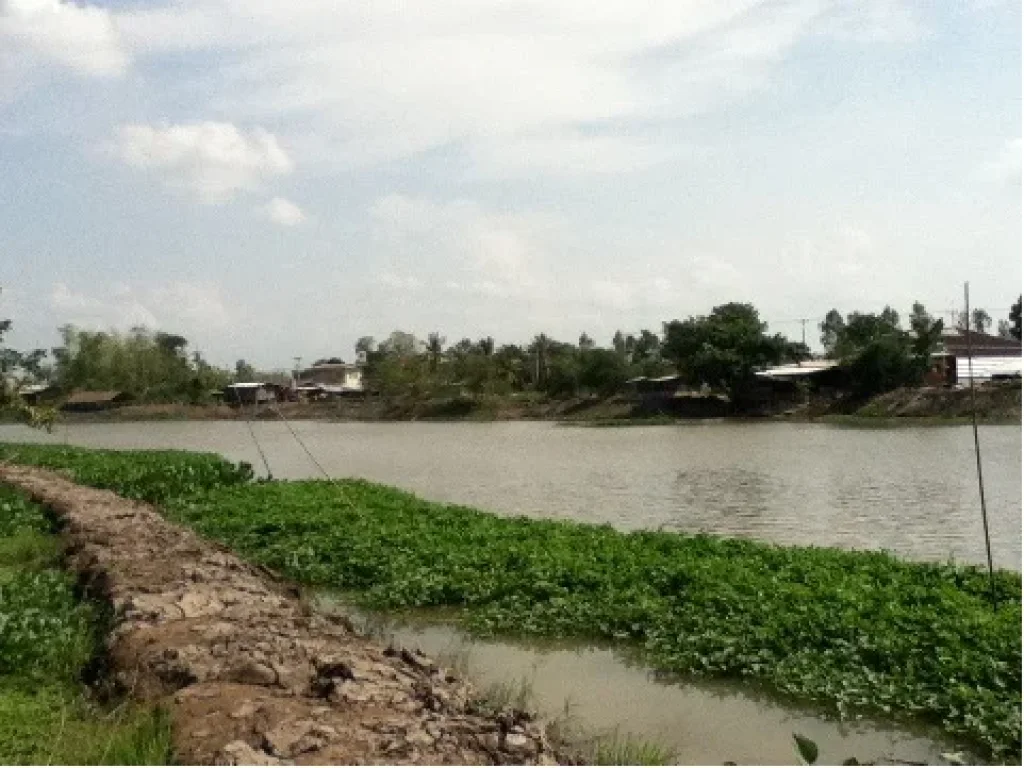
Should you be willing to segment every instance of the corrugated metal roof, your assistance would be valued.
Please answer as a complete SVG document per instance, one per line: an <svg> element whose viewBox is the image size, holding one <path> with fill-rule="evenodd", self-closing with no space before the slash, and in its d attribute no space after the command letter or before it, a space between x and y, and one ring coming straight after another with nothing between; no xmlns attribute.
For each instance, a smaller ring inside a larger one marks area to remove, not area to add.
<svg viewBox="0 0 1024 768"><path fill-rule="evenodd" d="M765 370L756 372L757 376L768 378L797 378L828 370L837 366L839 362L828 360L810 360L800 363L795 363L772 367Z"/></svg>
<svg viewBox="0 0 1024 768"><path fill-rule="evenodd" d="M974 379L989 379L995 376L1010 376L1021 375L1024 368L1024 358L1017 356L986 356L973 358L971 366ZM957 380L965 380L969 379L968 361L967 357L956 357Z"/></svg>
<svg viewBox="0 0 1024 768"><path fill-rule="evenodd" d="M122 393L119 391L110 390L112 391L77 391L72 393L66 400L66 404L85 404L111 402L118 398Z"/></svg>

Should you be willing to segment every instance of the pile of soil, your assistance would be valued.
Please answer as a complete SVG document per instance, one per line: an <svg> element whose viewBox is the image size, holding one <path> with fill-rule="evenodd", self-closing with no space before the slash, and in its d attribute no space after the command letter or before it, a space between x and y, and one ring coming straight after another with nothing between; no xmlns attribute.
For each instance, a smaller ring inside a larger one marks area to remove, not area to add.
<svg viewBox="0 0 1024 768"><path fill-rule="evenodd" d="M23 489L62 518L69 565L97 595L110 603L115 617L108 641L110 673L115 682L137 699L164 704L173 718L176 758L186 764L556 764L542 729L527 713L511 710L490 716L477 711L470 686L417 651L384 647L354 631L345 619L312 614L295 589L182 527L167 522L152 506L133 502L106 491L83 487L45 470L3 464L0 480Z"/></svg>
<svg viewBox="0 0 1024 768"><path fill-rule="evenodd" d="M875 397L856 412L857 416L962 418L971 416L972 404L971 393L968 388L920 387L898 389ZM989 420L1020 421L1022 413L1022 396L1021 383L1017 382L979 384L976 388L974 398L979 418Z"/></svg>

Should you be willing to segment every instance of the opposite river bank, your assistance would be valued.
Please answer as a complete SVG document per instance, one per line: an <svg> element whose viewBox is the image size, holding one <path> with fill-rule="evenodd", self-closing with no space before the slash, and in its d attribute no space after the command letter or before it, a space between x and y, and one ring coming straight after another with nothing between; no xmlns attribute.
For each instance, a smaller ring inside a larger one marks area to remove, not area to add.
<svg viewBox="0 0 1024 768"><path fill-rule="evenodd" d="M127 405L93 412L67 412L62 418L77 423L149 420L217 420L250 418L275 420L279 418L354 421L459 420L478 421L541 420L621 425L684 421L683 417L720 417L729 414L726 403L713 397L681 399L674 404L644 405L629 397L552 399L531 394L507 396L416 398L391 398L362 397L324 402L282 403L270 406L235 408L224 405L148 404ZM867 424L927 423L944 424L968 421L974 409L982 423L1021 423L1021 396L1020 383L980 384L973 398L968 390L939 387L901 388L862 402L839 400L812 400L801 406L789 406L769 418L793 421L835 420Z"/></svg>

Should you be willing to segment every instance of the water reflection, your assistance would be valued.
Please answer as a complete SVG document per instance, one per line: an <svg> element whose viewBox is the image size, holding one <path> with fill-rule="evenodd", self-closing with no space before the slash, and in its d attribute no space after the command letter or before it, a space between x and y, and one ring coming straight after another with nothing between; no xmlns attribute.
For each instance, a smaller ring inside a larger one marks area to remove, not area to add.
<svg viewBox="0 0 1024 768"><path fill-rule="evenodd" d="M671 747L682 764L720 764L731 759L742 764L793 764L796 759L790 734L796 730L819 743L822 764L835 764L855 755L860 761L894 759L932 764L943 763L942 753L953 748L936 730L868 720L839 722L824 720L807 708L784 703L752 686L706 680L689 680L648 670L639 651L626 646L529 638L474 639L452 625L452 612L414 612L402 614L360 614L335 595L319 595L318 607L353 615L382 638L427 652L451 666L455 659L480 687L524 680L532 690L536 706L546 717L558 717L568 707L575 722L590 734L607 734L618 730Z"/></svg>

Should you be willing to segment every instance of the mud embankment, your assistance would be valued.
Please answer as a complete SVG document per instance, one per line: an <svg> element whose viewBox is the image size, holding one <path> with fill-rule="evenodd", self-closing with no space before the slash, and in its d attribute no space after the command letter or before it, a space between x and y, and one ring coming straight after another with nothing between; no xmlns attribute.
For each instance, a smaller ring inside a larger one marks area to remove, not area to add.
<svg viewBox="0 0 1024 768"><path fill-rule="evenodd" d="M239 407L224 405L146 404L125 405L91 412L61 412L61 419L70 423L93 423L167 420L172 421L228 420L239 419L278 420L283 417L292 420L376 421L452 420L465 421L546 420L586 420L630 417L635 410L633 402L625 398L572 398L556 400L488 396L483 398L453 397L428 399L404 398L357 398L342 400L314 402L289 402Z"/></svg>
<svg viewBox="0 0 1024 768"><path fill-rule="evenodd" d="M115 617L107 642L112 681L138 699L163 704L173 718L176 758L186 764L489 764L553 764L555 760L541 728L524 713L509 710L490 717L477 712L469 686L418 652L383 647L353 631L347 621L312 614L292 589L260 569L162 518L152 507L103 491L79 486L51 472L3 464L0 480L25 490L64 520L68 565L99 598L110 602Z"/></svg>
<svg viewBox="0 0 1024 768"><path fill-rule="evenodd" d="M1022 414L1022 393L1020 381L1003 383L985 383L976 387L973 398L969 388L924 387L918 388L902 388L877 396L855 412L856 416L897 418L904 417L968 418L975 407L979 418L987 420L1020 421Z"/></svg>

